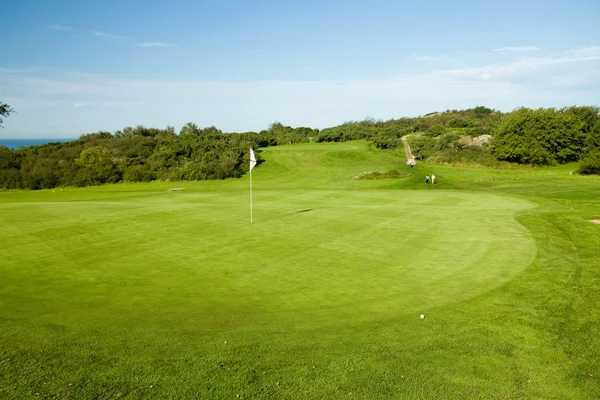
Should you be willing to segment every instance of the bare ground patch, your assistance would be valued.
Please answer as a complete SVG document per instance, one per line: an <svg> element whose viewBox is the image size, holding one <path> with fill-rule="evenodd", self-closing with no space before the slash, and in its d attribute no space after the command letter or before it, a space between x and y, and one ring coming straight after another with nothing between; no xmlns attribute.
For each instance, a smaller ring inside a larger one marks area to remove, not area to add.
<svg viewBox="0 0 600 400"><path fill-rule="evenodd" d="M600 219L592 219L594 220L590 220L590 222L598 224L600 224Z"/></svg>

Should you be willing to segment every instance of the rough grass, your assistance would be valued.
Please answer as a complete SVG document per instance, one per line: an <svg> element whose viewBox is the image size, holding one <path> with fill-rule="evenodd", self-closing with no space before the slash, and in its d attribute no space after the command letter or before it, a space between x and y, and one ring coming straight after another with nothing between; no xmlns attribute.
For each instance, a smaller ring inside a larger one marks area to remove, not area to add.
<svg viewBox="0 0 600 400"><path fill-rule="evenodd" d="M186 183L185 191L167 192L174 183L119 184L94 188L0 193L0 398L54 397L79 399L146 398L426 398L518 398L595 399L599 390L599 360L600 226L587 221L600 217L599 179L568 174L575 166L513 170L451 167L421 163L409 170L402 151L375 151L361 141L341 144L305 144L262 150L266 162L254 171L254 225L249 225L248 178L215 182ZM387 171L401 168L402 178L360 180L351 178L363 171ZM424 185L425 174L437 176L438 185Z"/></svg>

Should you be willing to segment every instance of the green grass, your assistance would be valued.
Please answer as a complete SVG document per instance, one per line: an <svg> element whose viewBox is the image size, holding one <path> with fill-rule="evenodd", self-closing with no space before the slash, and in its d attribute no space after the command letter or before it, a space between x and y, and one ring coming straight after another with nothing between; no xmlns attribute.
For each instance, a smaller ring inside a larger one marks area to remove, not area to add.
<svg viewBox="0 0 600 400"><path fill-rule="evenodd" d="M206 182L125 184L28 192L4 191L0 193L0 398L17 399L36 397L84 399L189 398L375 398L596 399L600 390L600 226L586 221L600 216L600 179L569 174L576 166L501 169L461 168L421 163L409 170L402 151L378 151L361 141L338 144L307 144L263 149L264 163L254 170L254 224L250 225L248 178ZM363 180L354 176L400 169L400 178ZM424 185L425 174L436 173L438 185Z"/></svg>

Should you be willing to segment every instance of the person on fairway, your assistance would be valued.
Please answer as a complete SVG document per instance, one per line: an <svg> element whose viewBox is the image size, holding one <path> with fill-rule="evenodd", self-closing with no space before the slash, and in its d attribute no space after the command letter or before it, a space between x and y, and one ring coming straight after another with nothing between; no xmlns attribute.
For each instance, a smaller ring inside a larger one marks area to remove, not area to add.
<svg viewBox="0 0 600 400"><path fill-rule="evenodd" d="M436 183L436 179L435 175L432 174L431 178L432 182L432 184L435 184Z"/></svg>
<svg viewBox="0 0 600 400"><path fill-rule="evenodd" d="M426 184L429 183L430 178L428 174L425 179L425 182Z"/></svg>

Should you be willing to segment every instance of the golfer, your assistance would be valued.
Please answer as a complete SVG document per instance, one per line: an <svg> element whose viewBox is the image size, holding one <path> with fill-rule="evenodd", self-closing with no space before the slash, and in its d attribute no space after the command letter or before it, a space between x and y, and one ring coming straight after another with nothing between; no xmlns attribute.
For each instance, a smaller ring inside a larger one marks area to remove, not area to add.
<svg viewBox="0 0 600 400"><path fill-rule="evenodd" d="M428 174L425 179L425 182L426 184L429 183L430 178Z"/></svg>
<svg viewBox="0 0 600 400"><path fill-rule="evenodd" d="M431 181L432 179L432 184L435 184L436 183L436 179L435 175L432 174Z"/></svg>

